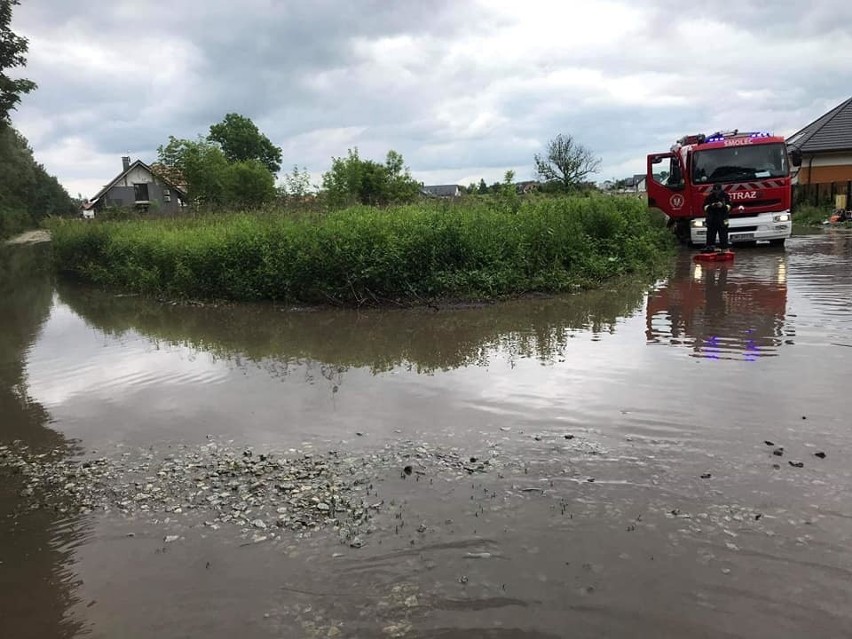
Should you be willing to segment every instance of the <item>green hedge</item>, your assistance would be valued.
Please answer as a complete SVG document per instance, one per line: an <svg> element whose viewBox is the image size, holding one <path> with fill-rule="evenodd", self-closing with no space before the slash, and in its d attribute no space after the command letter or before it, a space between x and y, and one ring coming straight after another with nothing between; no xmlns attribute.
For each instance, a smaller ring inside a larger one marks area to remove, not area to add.
<svg viewBox="0 0 852 639"><path fill-rule="evenodd" d="M50 223L58 268L100 284L174 298L250 300L345 304L442 298L482 299L535 291L558 292L591 285L613 276L653 268L668 256L672 241L661 220L652 216L640 202L626 198L563 198L533 200L511 206L477 203L449 207L430 203L384 209L357 207L321 216L294 217L283 214L232 213L180 219L113 222L55 220Z"/></svg>

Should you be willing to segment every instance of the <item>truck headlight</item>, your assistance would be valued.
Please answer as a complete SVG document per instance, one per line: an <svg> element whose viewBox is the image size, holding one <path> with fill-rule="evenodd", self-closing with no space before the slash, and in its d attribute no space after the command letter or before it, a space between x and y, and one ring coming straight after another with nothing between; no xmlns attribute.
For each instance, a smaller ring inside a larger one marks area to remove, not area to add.
<svg viewBox="0 0 852 639"><path fill-rule="evenodd" d="M785 213L785 214L774 215L774 222L788 222L790 219L790 215Z"/></svg>
<svg viewBox="0 0 852 639"><path fill-rule="evenodd" d="M705 226L705 220L702 218L692 219L692 227L695 228L701 228Z"/></svg>

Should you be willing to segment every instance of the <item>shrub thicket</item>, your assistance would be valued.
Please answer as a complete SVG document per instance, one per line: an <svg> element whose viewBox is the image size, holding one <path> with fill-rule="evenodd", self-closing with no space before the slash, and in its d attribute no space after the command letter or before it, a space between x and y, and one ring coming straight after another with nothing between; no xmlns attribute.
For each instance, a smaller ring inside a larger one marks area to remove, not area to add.
<svg viewBox="0 0 852 639"><path fill-rule="evenodd" d="M100 284L174 298L250 300L345 304L442 298L481 299L536 291L557 292L591 285L611 277L652 267L666 257L672 241L661 220L652 217L641 203L630 198L536 198L510 207L475 202L453 206L429 203L381 209L359 206L317 217L239 213L178 219L96 222L56 220L51 225L58 268Z"/></svg>

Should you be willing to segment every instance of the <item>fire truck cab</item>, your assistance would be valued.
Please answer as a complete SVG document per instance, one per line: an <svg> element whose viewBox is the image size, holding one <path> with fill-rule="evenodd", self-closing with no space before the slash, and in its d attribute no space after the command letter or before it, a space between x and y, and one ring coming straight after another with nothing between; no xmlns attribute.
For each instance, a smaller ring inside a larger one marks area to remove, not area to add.
<svg viewBox="0 0 852 639"><path fill-rule="evenodd" d="M692 245L705 245L707 234L703 206L705 198L715 184L719 182L730 197L732 207L729 220L729 241L733 244L766 241L774 245L782 245L791 234L791 204L792 196L790 170L791 162L798 167L801 158L788 153L785 138L761 132L741 132L734 130L709 135L698 134L681 137L666 153L651 154L647 158L647 190L649 207L661 210L667 216L669 225L681 240Z"/></svg>

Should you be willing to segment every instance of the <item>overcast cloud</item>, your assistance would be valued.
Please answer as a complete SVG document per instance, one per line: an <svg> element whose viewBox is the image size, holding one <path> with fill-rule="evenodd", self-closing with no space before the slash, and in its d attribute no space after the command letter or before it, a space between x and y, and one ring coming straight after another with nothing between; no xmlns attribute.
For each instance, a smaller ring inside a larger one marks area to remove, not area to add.
<svg viewBox="0 0 852 639"><path fill-rule="evenodd" d="M427 2L376 0L24 0L13 16L13 29L31 39L26 76L40 84L12 117L42 161L74 195L90 196L118 173L122 154L150 162L169 135L195 138L230 111L249 116L284 151L284 167L305 166L318 178L334 157L357 145L363 157L381 160L390 147L402 153L416 178L430 184L499 180L506 169L514 169L519 179L533 178L532 157L558 132L570 133L604 159L598 181L643 172L646 153L664 150L681 134L723 128L768 130L788 136L852 94L852 4L847 0L788 1L726 0L711 2L588 0L583 1L431 0Z"/></svg>

